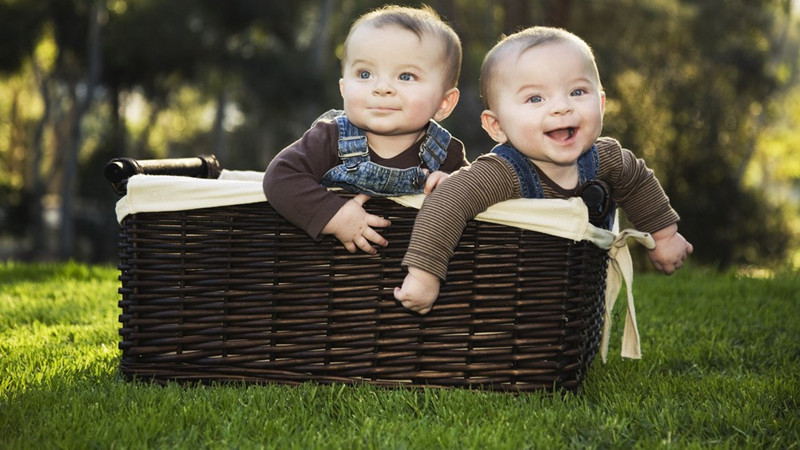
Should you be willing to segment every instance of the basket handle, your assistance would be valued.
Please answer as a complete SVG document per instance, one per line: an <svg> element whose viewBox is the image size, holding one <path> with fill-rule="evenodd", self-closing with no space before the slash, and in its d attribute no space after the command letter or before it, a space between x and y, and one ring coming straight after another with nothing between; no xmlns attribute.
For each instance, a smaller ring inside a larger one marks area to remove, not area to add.
<svg viewBox="0 0 800 450"><path fill-rule="evenodd" d="M156 175L170 175L212 179L218 178L222 169L215 155L201 155L196 157L186 158L156 159L137 160L133 158L125 157L113 158L105 165L104 175L118 194L124 195L126 182L131 176L139 174Z"/></svg>

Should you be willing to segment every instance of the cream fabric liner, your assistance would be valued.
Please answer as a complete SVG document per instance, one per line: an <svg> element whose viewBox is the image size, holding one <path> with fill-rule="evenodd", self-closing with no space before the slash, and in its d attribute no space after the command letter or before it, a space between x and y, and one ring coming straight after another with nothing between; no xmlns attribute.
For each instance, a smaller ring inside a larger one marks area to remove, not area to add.
<svg viewBox="0 0 800 450"><path fill-rule="evenodd" d="M605 304L604 328L600 351L602 360L606 362L611 328L611 314L622 285L626 284L627 300L627 311L623 333L621 356L629 358L641 358L640 341L636 318L632 289L633 273L632 260L627 245L628 240L632 238L647 248L653 248L655 243L649 234L630 229L609 231L595 227L588 222L588 210L579 198L565 199L518 199L506 201L492 206L477 216L477 220L522 228L576 241L589 240L599 247L608 250L611 258L608 271ZM218 179L202 179L178 176L135 175L128 180L127 194L119 200L116 206L117 219L121 222L127 215L142 212L157 212L185 210L262 202L266 200L262 187L263 173L252 171L234 171L224 170ZM402 205L419 209L424 199L424 195L395 197L391 199Z"/></svg>

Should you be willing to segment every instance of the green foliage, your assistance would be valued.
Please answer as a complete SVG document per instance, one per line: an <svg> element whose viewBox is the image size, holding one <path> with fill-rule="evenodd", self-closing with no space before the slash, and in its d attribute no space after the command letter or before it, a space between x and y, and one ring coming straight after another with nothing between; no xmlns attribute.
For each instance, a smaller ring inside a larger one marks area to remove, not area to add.
<svg viewBox="0 0 800 450"><path fill-rule="evenodd" d="M41 27L41 17L37 17L36 13L23 2L1 1L0 6L0 17L3 17L3 25L0 29L0 73L13 72L20 69L25 58L33 46Z"/></svg>
<svg viewBox="0 0 800 450"><path fill-rule="evenodd" d="M82 141L76 204L108 206L96 186L100 165L112 157L160 158L215 153L228 169L262 170L279 150L299 137L322 111L340 106L338 58L348 27L357 16L386 2L374 0L337 0L280 2L192 0L169 2L149 0L0 0L0 72L28 82L3 88L0 107L0 208L32 209L22 220L36 218L44 196L58 200L62 193L65 153L76 138ZM584 2L514 0L502 1L437 0L428 2L453 24L464 44L460 104L444 125L465 142L470 159L490 150L493 143L478 125L482 105L477 90L479 68L485 53L503 33L534 24L564 26L585 38L595 50L608 101L604 130L644 159L653 168L682 218L681 232L697 244L694 259L721 267L743 264L774 265L784 263L798 252L800 237L796 152L796 93L800 71L800 24L796 4L786 0L623 0ZM76 108L89 77L88 49L93 42L101 47L99 86L89 112L76 118ZM100 41L92 42L88 32L93 4L102 6ZM113 230L113 221L94 224Z"/></svg>
<svg viewBox="0 0 800 450"><path fill-rule="evenodd" d="M391 390L367 386L267 385L160 386L126 382L118 376L116 269L71 263L63 265L2 264L0 272L0 448L581 448L650 448L674 445L680 448L793 448L800 445L800 343L800 323L795 319L800 276L786 271L766 278L689 267L670 277L647 275L637 277L634 284L644 356L640 361L622 360L618 355L623 310L616 310L608 364L594 363L580 395L525 394L520 396L459 390Z"/></svg>
<svg viewBox="0 0 800 450"><path fill-rule="evenodd" d="M724 267L742 264L778 264L787 260L787 250L796 245L798 234L787 226L793 211L769 200L764 184L755 189L746 183L744 174L756 151L756 142L765 125L776 119L767 105L771 97L779 98L796 83L798 59L795 44L799 22L786 16L783 3L767 0L726 2L724 6L713 0L672 1L664 0L653 2L597 2L590 7L574 10L573 27L594 46L608 97L606 131L644 159L655 172L682 218L680 231L695 243L694 259ZM615 24L613 28L596 27L597 23Z"/></svg>

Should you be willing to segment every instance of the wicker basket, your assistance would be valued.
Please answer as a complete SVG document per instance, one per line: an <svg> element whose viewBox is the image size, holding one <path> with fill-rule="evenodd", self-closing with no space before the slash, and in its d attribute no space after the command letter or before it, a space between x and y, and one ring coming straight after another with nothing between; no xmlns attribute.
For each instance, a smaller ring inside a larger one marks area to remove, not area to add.
<svg viewBox="0 0 800 450"><path fill-rule="evenodd" d="M123 219L119 239L121 283L121 372L127 377L164 382L238 381L252 383L366 383L384 386L424 386L478 388L511 392L560 389L577 391L596 353L601 336L607 253L587 242L575 242L539 233L478 221L469 222L450 265L448 278L432 312L423 316L408 311L393 299L393 288L402 284L404 273L401 264L417 211L387 200L373 199L365 205L369 211L392 220L392 226L381 231L391 244L376 255L350 254L333 238L315 242L276 213L267 202L172 212L136 213Z"/></svg>

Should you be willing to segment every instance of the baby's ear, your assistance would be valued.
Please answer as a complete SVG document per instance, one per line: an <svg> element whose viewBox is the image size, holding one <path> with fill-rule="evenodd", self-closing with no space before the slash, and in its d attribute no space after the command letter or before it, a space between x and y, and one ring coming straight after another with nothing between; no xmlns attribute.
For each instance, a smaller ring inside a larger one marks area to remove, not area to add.
<svg viewBox="0 0 800 450"><path fill-rule="evenodd" d="M439 108L434 115L433 119L439 122L447 118L451 114L458 102L460 97L460 91L456 88L452 88L446 92L443 98Z"/></svg>
<svg viewBox="0 0 800 450"><path fill-rule="evenodd" d="M503 131L500 123L496 115L493 111L486 109L481 114L481 121L482 127L495 142L502 144L508 141L507 137Z"/></svg>
<svg viewBox="0 0 800 450"><path fill-rule="evenodd" d="M606 93L603 91L601 91L600 94L600 103L601 111L604 115L605 112L606 100Z"/></svg>

